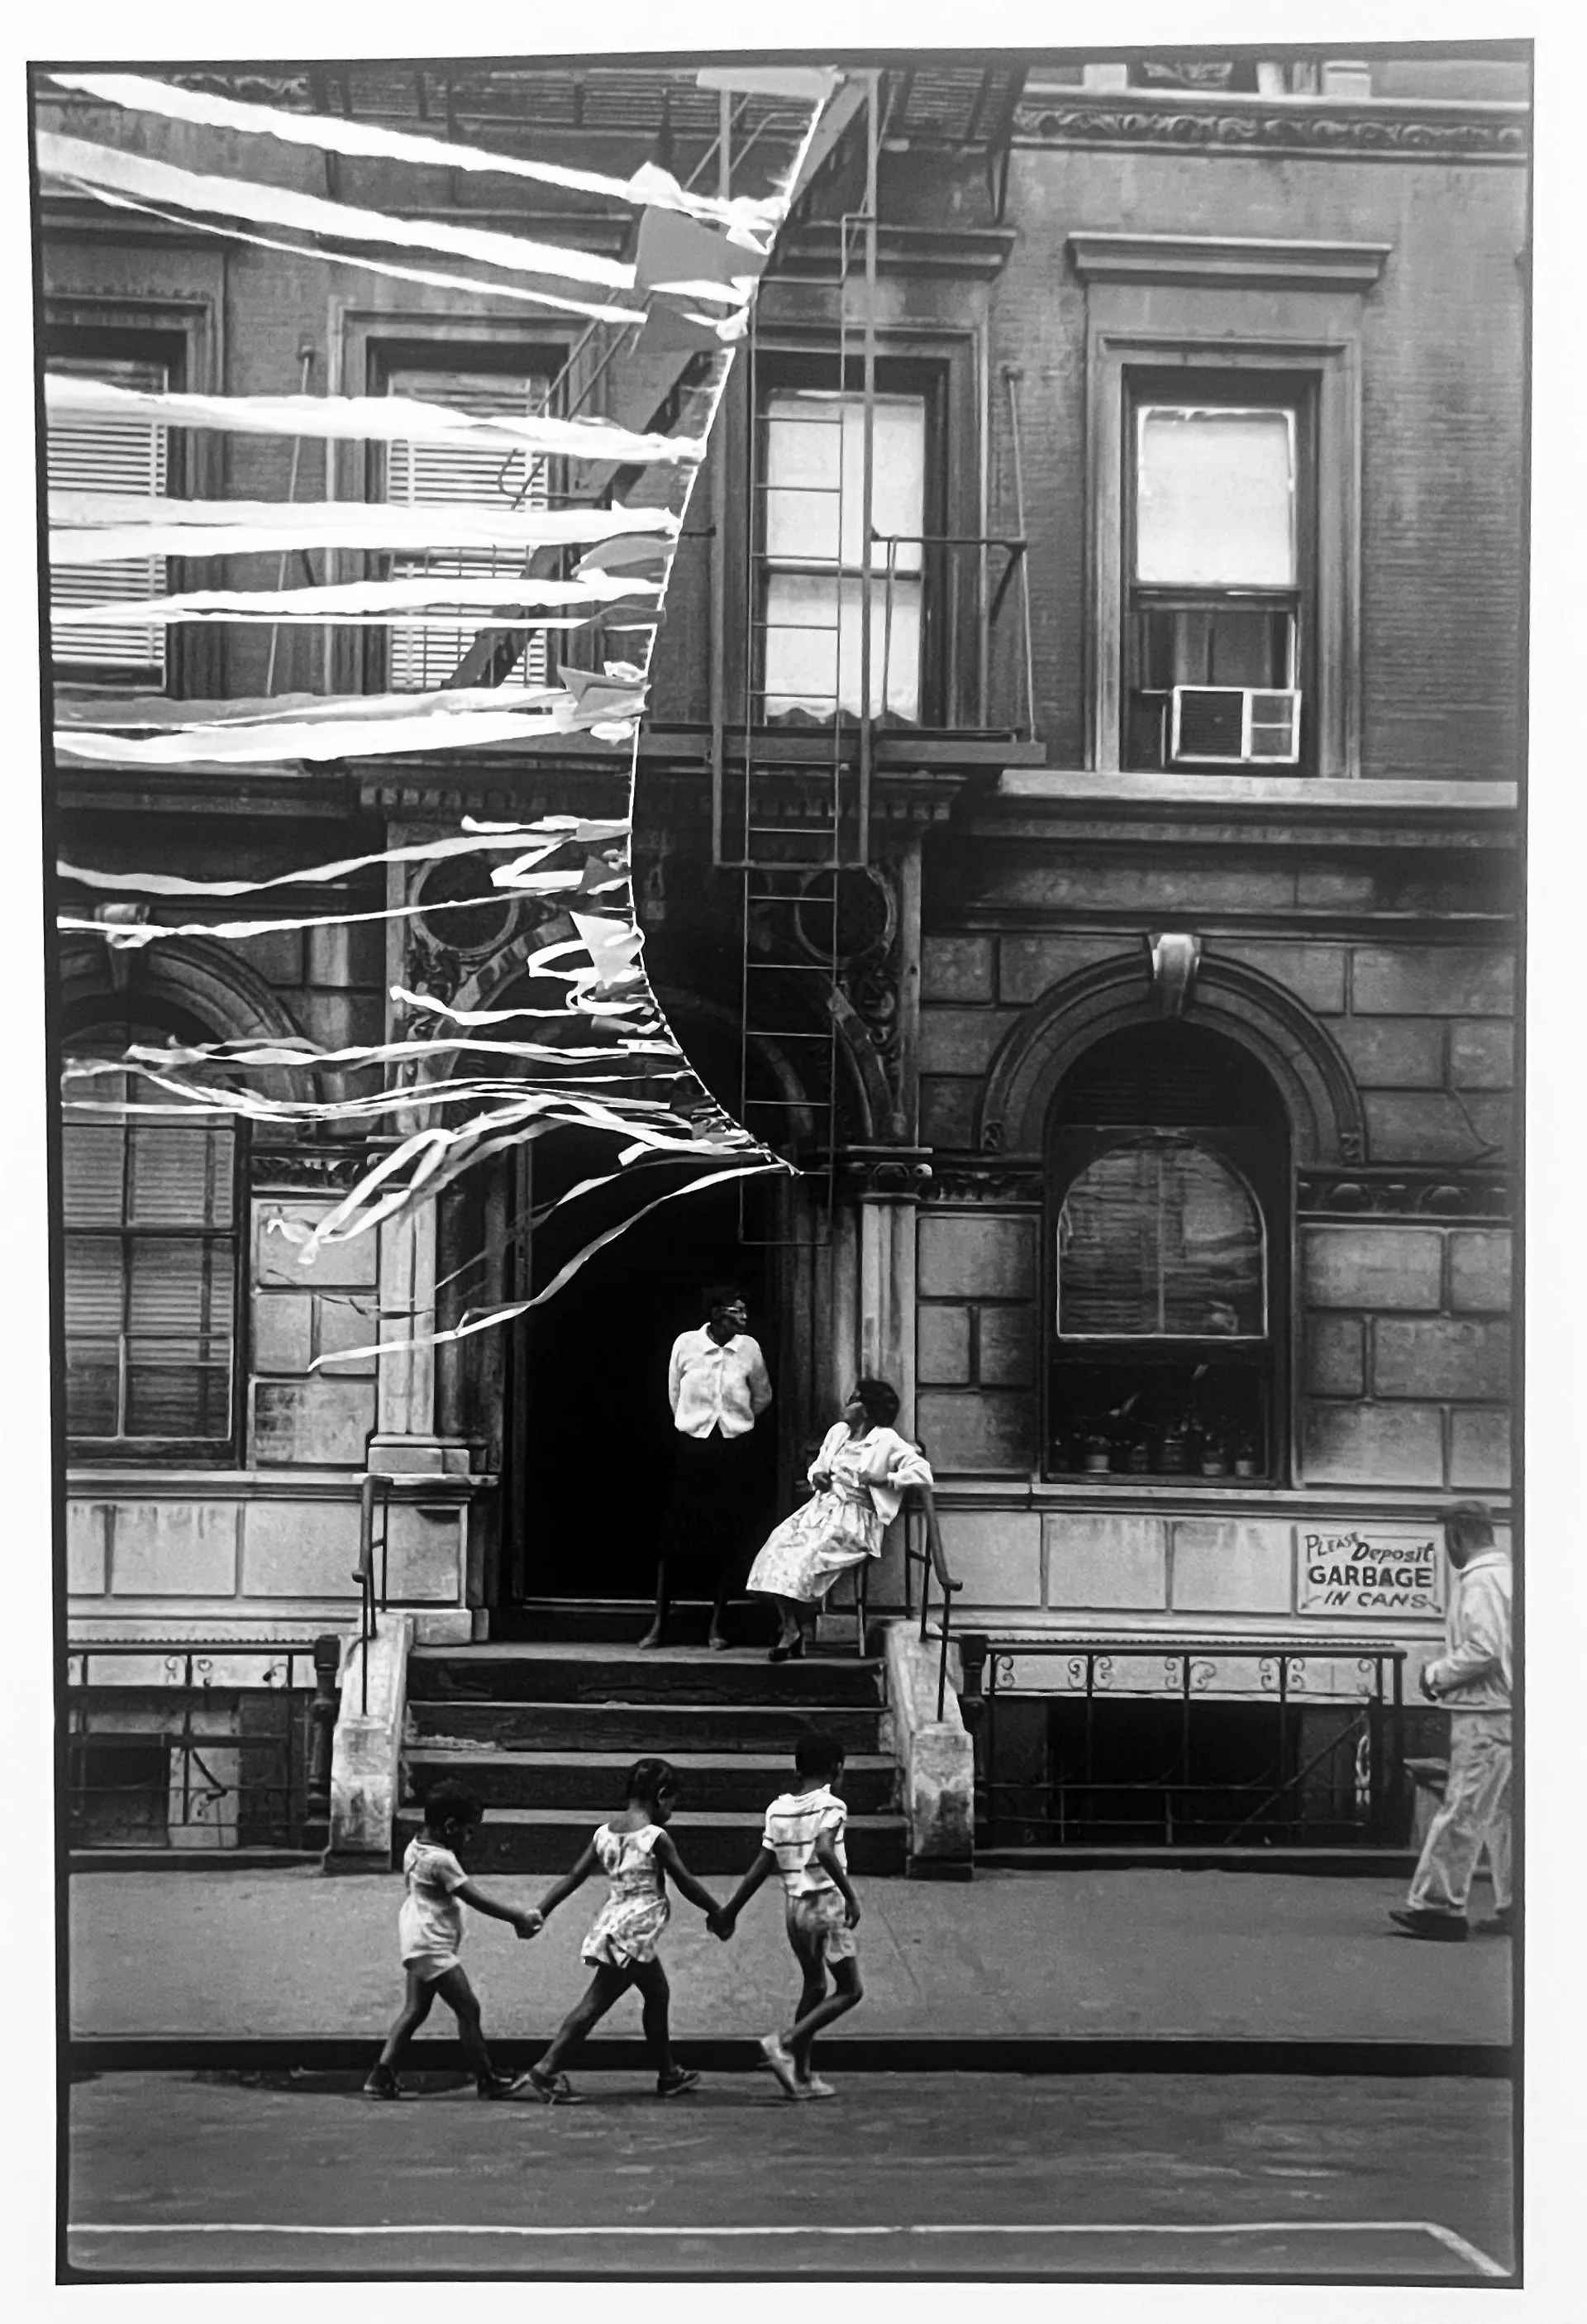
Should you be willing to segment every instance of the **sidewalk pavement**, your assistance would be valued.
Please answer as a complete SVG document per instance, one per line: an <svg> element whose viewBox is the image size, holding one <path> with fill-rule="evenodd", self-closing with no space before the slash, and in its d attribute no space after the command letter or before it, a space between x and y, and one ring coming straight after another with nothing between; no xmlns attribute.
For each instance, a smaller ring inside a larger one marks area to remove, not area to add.
<svg viewBox="0 0 1587 2324"><path fill-rule="evenodd" d="M1403 1886L1377 1878L1153 1870L978 1873L972 1884L863 1881L859 1949L866 1997L850 2024L856 2037L1503 2043L1509 2038L1510 1943L1494 1936L1437 1948L1397 1936L1387 1917ZM76 1876L69 1883L72 2033L79 2038L374 2036L385 2029L402 1991L396 1941L399 1876L329 1878L309 1867L260 1872L121 1872ZM673 1989L672 2031L680 2039L756 2034L786 2013L798 1987L776 1886L770 1883L747 1908L730 1944L708 1937L695 1910L677 1898L663 1951ZM484 2003L487 2033L542 2039L586 1987L578 1947L605 1887L595 1882L563 1906L539 1939L521 1942L505 1925L469 1914L464 1958ZM540 1875L489 1877L490 1894L527 1906L551 1884ZM603 2032L637 2035L637 2002L625 1997Z"/></svg>

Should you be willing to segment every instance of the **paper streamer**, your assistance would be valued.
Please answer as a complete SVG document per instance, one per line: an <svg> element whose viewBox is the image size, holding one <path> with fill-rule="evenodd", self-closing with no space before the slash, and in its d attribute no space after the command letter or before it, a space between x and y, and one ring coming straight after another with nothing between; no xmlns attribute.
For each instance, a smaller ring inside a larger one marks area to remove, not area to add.
<svg viewBox="0 0 1587 2324"><path fill-rule="evenodd" d="M647 536L676 537L678 520L664 509L514 507L505 497L498 503L411 503L355 501L304 503L203 502L143 498L129 493L56 491L50 494L49 556L52 564L91 565L137 556L234 556L329 547L416 553L475 548L506 552L567 545L599 544L636 536L651 555L667 551Z"/></svg>
<svg viewBox="0 0 1587 2324"><path fill-rule="evenodd" d="M313 396L291 393L227 396L165 390L133 389L77 374L45 373L44 388L47 418L81 416L154 420L172 426L328 440L377 441L495 448L568 457L584 463L655 466L697 464L706 449L705 438L632 432L599 418L560 420L546 415L477 417L400 396Z"/></svg>
<svg viewBox="0 0 1587 2324"><path fill-rule="evenodd" d="M454 1343L477 1333L517 1319L551 1298L575 1277L590 1259L614 1242L632 1227L668 1202L730 1181L772 1171L791 1172L791 1165L771 1158L712 1173L673 1189L637 1210L631 1217L596 1237L570 1259L545 1288L532 1297L467 1319L450 1329L397 1341L390 1341L313 1360L309 1369L317 1370L327 1362L392 1354Z"/></svg>
<svg viewBox="0 0 1587 2324"><path fill-rule="evenodd" d="M598 604L632 595L658 595L661 584L596 570L582 580L536 579L522 576L419 576L399 579L309 586L293 589L199 590L97 605L63 605L53 609L54 622L146 626L207 617L234 620L333 620L361 614L386 621L455 606L484 615L514 616L554 606Z"/></svg>
<svg viewBox="0 0 1587 2324"><path fill-rule="evenodd" d="M194 230L293 257L380 274L386 278L569 313L615 325L641 323L644 310L603 305L537 289L374 259L364 254L341 252L317 241L292 243L198 217L190 217L97 186L85 186L79 190L104 205L152 219L190 235ZM70 190L75 182L66 178L61 183Z"/></svg>
<svg viewBox="0 0 1587 2324"><path fill-rule="evenodd" d="M40 172L211 216L239 218L322 235L455 256L513 273L550 276L621 290L634 287L633 266L586 251L478 228L396 217L260 182L197 173L161 161L41 129L35 142Z"/></svg>
<svg viewBox="0 0 1587 2324"><path fill-rule="evenodd" d="M395 863L429 862L521 848L528 838L543 838L546 845L520 858L521 868L531 868L566 844L602 844L627 837L631 828L628 819L586 819L564 815L521 825L496 825L467 831L464 835L379 851L263 879L205 882L163 872L103 872L60 862L58 877L104 890L129 890L146 895L234 897L277 889L326 884L363 870Z"/></svg>
<svg viewBox="0 0 1587 2324"><path fill-rule="evenodd" d="M321 114L299 114L177 88L151 78L129 74L57 73L48 76L57 86L100 101L208 126L227 128L355 158L397 160L425 167L523 179L635 205L649 204L750 228L775 224L786 212L786 196L728 199L687 192L668 171L648 162L626 180Z"/></svg>
<svg viewBox="0 0 1587 2324"><path fill-rule="evenodd" d="M365 722L281 720L238 729L222 725L129 740L115 735L68 731L55 736L53 751L59 762L173 767L273 762L281 760L319 761L440 750L473 750L497 743L536 742L555 735L587 730L602 740L626 740L629 727L598 703L587 710L571 694L564 693L558 706L547 711L476 710L465 716L432 710ZM625 689L623 696L637 715L634 690Z"/></svg>

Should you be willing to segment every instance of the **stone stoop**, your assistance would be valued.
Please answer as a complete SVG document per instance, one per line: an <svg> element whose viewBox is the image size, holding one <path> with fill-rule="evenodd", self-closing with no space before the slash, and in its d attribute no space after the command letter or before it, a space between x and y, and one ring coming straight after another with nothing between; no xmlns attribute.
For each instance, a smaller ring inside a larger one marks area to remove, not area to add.
<svg viewBox="0 0 1587 2324"><path fill-rule="evenodd" d="M702 1643L638 1653L630 1625L625 1641L558 1638L414 1648L409 1661L401 1802L392 1823L393 1863L421 1826L423 1792L444 1775L465 1781L484 1800L487 1814L470 1857L481 1872L564 1872L598 1824L622 1811L623 1775L638 1756L664 1755L678 1768L684 1792L672 1829L685 1862L703 1877L743 1872L758 1849L766 1803L793 1783L792 1742L804 1725L833 1731L846 1747L847 1858L855 1875L902 1873L907 1851L882 1664L845 1648L774 1666L760 1645L709 1653Z"/></svg>

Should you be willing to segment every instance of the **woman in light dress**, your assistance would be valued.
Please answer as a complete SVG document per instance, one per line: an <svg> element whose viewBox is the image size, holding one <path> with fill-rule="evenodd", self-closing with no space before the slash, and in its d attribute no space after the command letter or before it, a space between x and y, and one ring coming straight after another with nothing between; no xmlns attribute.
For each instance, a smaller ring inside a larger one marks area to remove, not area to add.
<svg viewBox="0 0 1587 2324"><path fill-rule="evenodd" d="M678 2096L698 2085L700 2075L674 2062L669 2039L669 1984L656 1948L669 1918L667 1877L706 1914L714 1917L718 1902L687 1869L666 1828L677 1802L678 1786L676 1771L663 1758L643 1757L627 1775L625 1812L597 1829L571 1871L548 1889L538 1908L539 1925L596 1869L607 1874L610 1893L582 1942L581 1958L595 1974L584 1997L567 2016L539 2064L528 2069L528 2085L548 2103L577 2102L563 2063L631 1986L641 1995L643 2033L657 2068L657 2093L662 2098Z"/></svg>
<svg viewBox="0 0 1587 2324"><path fill-rule="evenodd" d="M757 1556L745 1585L751 1593L770 1598L777 1605L780 1633L769 1658L778 1663L802 1655L815 1631L819 1606L838 1574L880 1556L883 1532L899 1510L902 1489L911 1485L931 1486L932 1471L923 1454L893 1429L900 1400L889 1382L861 1378L844 1404L843 1419L830 1429L808 1472L815 1496L776 1527Z"/></svg>

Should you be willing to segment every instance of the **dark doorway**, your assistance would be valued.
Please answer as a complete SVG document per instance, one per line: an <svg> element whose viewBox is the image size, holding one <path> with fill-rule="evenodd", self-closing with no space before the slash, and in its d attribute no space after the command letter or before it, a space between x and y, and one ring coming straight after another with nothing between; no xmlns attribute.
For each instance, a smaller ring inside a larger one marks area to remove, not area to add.
<svg viewBox="0 0 1587 2324"><path fill-rule="evenodd" d="M705 1322L699 1293L715 1280L741 1286L779 1397L757 1430L761 1526L744 1545L744 1566L774 1518L780 1409L777 1231L780 1189L755 1178L678 1197L631 1227L517 1331L506 1393L524 1398L517 1474L510 1479L522 1554L508 1561L509 1594L525 1598L643 1599L653 1591L657 1536L669 1490L676 1438L667 1391L669 1357L675 1336ZM533 1279L537 1289L594 1236L693 1173L648 1166L618 1185L587 1196L537 1236ZM611 1144L570 1135L544 1141L534 1157L535 1209L585 1178L614 1170ZM712 1031L680 1027L691 1059L716 1088ZM697 1594L680 1575L683 1595Z"/></svg>

